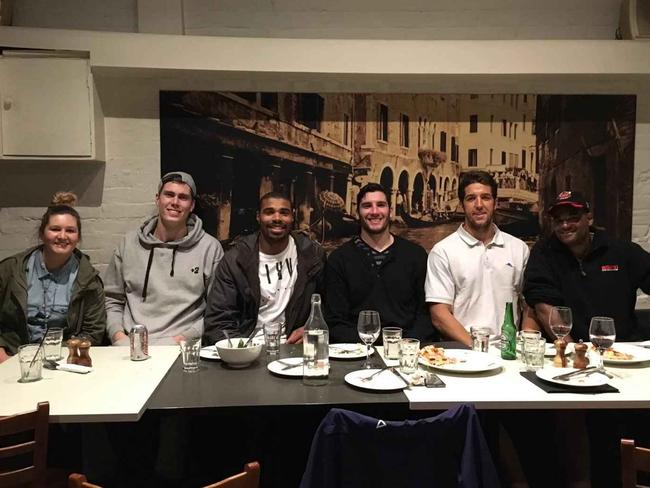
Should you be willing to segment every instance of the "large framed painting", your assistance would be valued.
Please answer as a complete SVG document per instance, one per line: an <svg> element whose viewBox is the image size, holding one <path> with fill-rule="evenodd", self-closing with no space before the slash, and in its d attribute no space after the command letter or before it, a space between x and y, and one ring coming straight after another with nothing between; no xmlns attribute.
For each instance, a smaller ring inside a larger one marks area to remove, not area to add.
<svg viewBox="0 0 650 488"><path fill-rule="evenodd" d="M545 208L561 190L581 190L592 203L594 224L621 238L630 238L631 229L636 97L631 95L440 94L386 94L163 91L160 95L161 143L161 172L184 170L194 175L199 190L197 212L203 220L206 230L225 242L256 230L256 212L260 195L273 190L286 194L294 201L296 226L331 250L357 232L356 194L368 182L380 182L391 194L392 231L421 244L427 250L457 228L463 217L458 198L458 183L463 172L478 169L492 173L499 186L495 220L501 229L532 243L547 227Z"/></svg>

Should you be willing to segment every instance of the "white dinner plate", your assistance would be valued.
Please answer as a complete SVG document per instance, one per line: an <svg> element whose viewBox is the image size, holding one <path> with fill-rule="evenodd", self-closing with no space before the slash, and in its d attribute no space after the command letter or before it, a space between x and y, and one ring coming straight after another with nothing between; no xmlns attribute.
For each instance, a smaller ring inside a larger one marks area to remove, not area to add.
<svg viewBox="0 0 650 488"><path fill-rule="evenodd" d="M213 344L212 346L208 346L201 348L200 353L200 357L204 359L216 360L220 360L221 359L217 350L215 346Z"/></svg>
<svg viewBox="0 0 650 488"><path fill-rule="evenodd" d="M650 349L648 349L631 344L621 343L616 343L612 346L613 350L632 355L632 359L622 359L608 358L603 354L603 360L605 364L635 364L650 360ZM594 358L597 353L592 348L590 343L588 351L589 349L590 358ZM590 355L594 354L594 356Z"/></svg>
<svg viewBox="0 0 650 488"><path fill-rule="evenodd" d="M357 359L366 357L366 352L365 345L360 343L338 343L329 345L329 357L336 359ZM369 347L370 355L374 355L374 347Z"/></svg>
<svg viewBox="0 0 650 488"><path fill-rule="evenodd" d="M570 378L567 380L557 380L553 378L559 375L571 372L577 370L574 368L543 368L536 371L536 376L546 381L560 385L576 387L591 387L603 385L607 383L608 379L605 375L598 373L587 375L581 375L575 378Z"/></svg>
<svg viewBox="0 0 650 488"><path fill-rule="evenodd" d="M486 353L479 352L471 350L457 349L445 349L445 356L457 360L454 364L434 365L420 355L419 360L420 364L441 370L460 373L472 373L488 371L499 369L502 365L502 361L499 357Z"/></svg>
<svg viewBox="0 0 650 488"><path fill-rule="evenodd" d="M344 378L345 382L353 386L364 389L378 391L391 391L404 389L408 386L406 381L399 374L387 369L373 377L370 381L365 382L361 380L379 371L378 369L364 369L348 373Z"/></svg>
<svg viewBox="0 0 650 488"><path fill-rule="evenodd" d="M292 357L290 358L284 358L272 362L267 365L268 370L278 375L289 377L303 377L303 357Z"/></svg>

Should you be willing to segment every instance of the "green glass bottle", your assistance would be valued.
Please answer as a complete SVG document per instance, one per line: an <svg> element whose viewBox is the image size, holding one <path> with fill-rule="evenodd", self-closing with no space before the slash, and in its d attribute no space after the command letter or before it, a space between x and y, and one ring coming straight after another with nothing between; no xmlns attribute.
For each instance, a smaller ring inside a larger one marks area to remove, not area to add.
<svg viewBox="0 0 650 488"><path fill-rule="evenodd" d="M512 360L516 359L516 344L517 332L514 321L513 312L513 306L511 302L507 302L506 306L504 319L501 330L501 358L507 360Z"/></svg>

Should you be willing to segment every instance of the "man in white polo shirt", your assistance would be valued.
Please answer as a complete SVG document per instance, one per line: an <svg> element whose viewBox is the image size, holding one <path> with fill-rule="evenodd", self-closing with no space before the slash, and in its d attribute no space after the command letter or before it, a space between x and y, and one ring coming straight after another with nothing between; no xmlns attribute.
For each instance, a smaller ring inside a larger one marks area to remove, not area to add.
<svg viewBox="0 0 650 488"><path fill-rule="evenodd" d="M481 171L470 171L460 176L459 197L465 216L464 222L455 232L436 244L429 254L427 275L425 285L425 295L432 321L445 338L471 345L469 330L472 326L486 327L494 334L499 334L504 317L506 302L512 302L515 313L515 323L518 323L518 301L522 286L523 274L529 255L529 249L524 242L500 230L493 222L498 185L489 173Z"/></svg>
<svg viewBox="0 0 650 488"><path fill-rule="evenodd" d="M517 324L518 299L522 289L524 272L530 251L524 242L500 230L493 222L497 193L497 184L490 174L482 171L470 171L461 176L459 187L459 197L465 216L464 223L453 233L435 245L428 256L428 266L425 287L425 297L429 307L432 321L444 337L471 346L470 326L488 327L493 334L500 334L500 328L504 318L506 302L512 302ZM507 415L496 416L511 437L529 486L533 488L559 486L556 470L547 466L556 466L550 460L554 452L553 437L544 434L553 428L552 419L542 412L527 413L509 411ZM522 328L533 328L534 319L526 314ZM544 452L548 456L542 463L537 452ZM529 443L532 431L536 442ZM522 425L536 426L522 430Z"/></svg>

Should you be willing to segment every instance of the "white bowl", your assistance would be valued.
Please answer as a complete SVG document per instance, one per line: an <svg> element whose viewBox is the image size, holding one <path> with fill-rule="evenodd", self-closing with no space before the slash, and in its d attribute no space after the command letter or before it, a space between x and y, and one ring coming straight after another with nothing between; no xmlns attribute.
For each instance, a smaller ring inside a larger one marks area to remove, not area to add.
<svg viewBox="0 0 650 488"><path fill-rule="evenodd" d="M216 343L215 345L221 359L231 367L234 368L243 368L251 364L257 359L261 352L263 344L259 343L255 345L252 340L246 348L238 348L237 346L242 339L245 343L248 338L231 338L231 344L235 347L229 347L228 339L224 339Z"/></svg>

